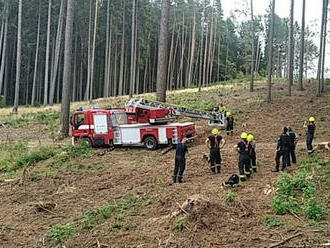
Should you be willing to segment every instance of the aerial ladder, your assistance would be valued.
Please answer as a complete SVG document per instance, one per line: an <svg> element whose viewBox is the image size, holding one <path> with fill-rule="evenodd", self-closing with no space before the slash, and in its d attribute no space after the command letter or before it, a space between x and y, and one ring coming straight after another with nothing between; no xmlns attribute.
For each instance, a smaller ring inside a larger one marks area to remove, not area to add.
<svg viewBox="0 0 330 248"><path fill-rule="evenodd" d="M148 119L151 124L169 121L173 120L175 116L181 116L194 118L198 118L208 120L208 126L215 126L221 129L225 129L227 124L226 121L226 112L210 112L190 109L165 103L148 100L141 98L131 98L126 105L126 113L136 113L137 109L144 110L149 113Z"/></svg>

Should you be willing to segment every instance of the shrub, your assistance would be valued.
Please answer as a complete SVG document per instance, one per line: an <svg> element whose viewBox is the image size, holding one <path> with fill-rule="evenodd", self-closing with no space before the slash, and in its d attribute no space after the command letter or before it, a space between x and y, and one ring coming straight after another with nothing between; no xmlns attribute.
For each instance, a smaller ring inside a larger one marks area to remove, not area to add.
<svg viewBox="0 0 330 248"><path fill-rule="evenodd" d="M314 220L318 221L319 220L327 213L327 210L325 206L320 202L313 197L309 199L307 205L305 209L305 213L308 218Z"/></svg>
<svg viewBox="0 0 330 248"><path fill-rule="evenodd" d="M72 237L74 231L73 227L69 224L61 225L62 224L58 224L52 228L49 232L48 235L52 241L55 245L63 242L71 237Z"/></svg>
<svg viewBox="0 0 330 248"><path fill-rule="evenodd" d="M178 218L175 222L173 228L173 230L176 234L177 233L183 232L182 231L184 227L184 223L186 219L186 217L180 217L182 218Z"/></svg>
<svg viewBox="0 0 330 248"><path fill-rule="evenodd" d="M313 181L312 171L314 168L318 168L318 173L323 173L324 164L328 163L320 160L318 157L309 157L302 160L298 171L295 175L291 175L286 173L282 174L276 185L278 189L278 194L274 198L272 202L271 206L273 210L276 214L283 215L289 213L299 214L304 213L309 219L316 220L320 220L325 213L326 213L326 209L324 205L316 199L317 186Z"/></svg>
<svg viewBox="0 0 330 248"><path fill-rule="evenodd" d="M237 196L237 193L235 191L231 191L231 190L227 192L226 197L226 201L229 202L234 202Z"/></svg>
<svg viewBox="0 0 330 248"><path fill-rule="evenodd" d="M266 220L266 224L268 228L272 228L277 227L282 225L281 221L279 219L275 218L273 218L267 217Z"/></svg>
<svg viewBox="0 0 330 248"><path fill-rule="evenodd" d="M46 147L42 147L38 150L24 155L16 161L16 167L20 167L31 166L41 161L46 160L56 155L56 150L55 152L54 147L48 146L44 146Z"/></svg>

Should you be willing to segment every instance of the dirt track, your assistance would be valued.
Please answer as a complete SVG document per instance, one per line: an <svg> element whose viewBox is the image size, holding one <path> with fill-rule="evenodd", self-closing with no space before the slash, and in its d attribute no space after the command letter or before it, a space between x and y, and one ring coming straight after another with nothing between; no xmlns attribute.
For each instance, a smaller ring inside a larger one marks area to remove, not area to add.
<svg viewBox="0 0 330 248"><path fill-rule="evenodd" d="M265 224L265 216L274 216L269 205L274 192L268 195L264 194L264 189L272 189L279 175L271 172L274 166L274 153L276 139L284 125L291 125L301 136L298 152L298 159L305 155L303 120L312 115L319 119L324 116L324 121L317 123L317 131L315 143L330 140L330 96L311 99L308 91L301 93L295 92L293 98L286 98L280 93L276 94L273 104L269 105L262 101L258 101L258 96L264 95L264 88L259 87L255 94L246 93L234 98L227 96L223 97L224 102L233 109L243 111L237 117L235 137L225 137L227 143L222 152L223 160L222 173L218 175L211 174L206 162L202 160L202 153L208 151L203 143L211 128L203 121L196 121L199 137L189 150L184 184L170 185L173 163L173 151L161 157L160 151L148 152L138 148L114 150L101 157L98 156L82 160L81 163L93 165L102 164L105 169L101 171L72 174L61 174L57 179L47 178L34 182L27 177L22 186L15 182L0 182L0 247L46 247L48 241L43 241L46 233L56 224L73 222L88 210L101 206L110 201L119 201L127 195L135 195L144 199L143 208L123 213L125 221L130 223L130 229L112 231L111 226L116 219L110 218L90 230L77 233L65 243L65 247L102 247L102 243L110 247L265 247L300 233L300 235L278 247L315 247L319 244L328 242L330 234L329 230L323 229L315 231L314 227L307 227L300 217L284 216L285 226L268 230ZM236 201L228 204L225 200L226 190L220 187L221 183L232 174L237 172L237 155L233 148L242 129L242 122L246 122L248 131L254 133L257 141L259 170L249 181L240 185ZM178 207L188 198L197 194L205 200L186 216L188 221L181 233L177 234L172 230L175 219L167 216L181 209ZM37 211L40 202L56 203L56 207L48 211ZM64 192L58 192L60 185L66 185ZM279 86L274 87L274 91L283 92ZM294 171L296 166L292 166L288 171ZM318 153L323 157L330 154Z"/></svg>

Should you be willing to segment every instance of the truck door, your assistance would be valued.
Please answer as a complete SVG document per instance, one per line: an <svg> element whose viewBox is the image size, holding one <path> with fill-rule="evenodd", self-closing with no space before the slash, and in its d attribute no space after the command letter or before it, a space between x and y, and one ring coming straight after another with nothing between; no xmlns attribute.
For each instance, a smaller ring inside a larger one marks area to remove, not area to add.
<svg viewBox="0 0 330 248"><path fill-rule="evenodd" d="M108 118L106 113L96 113L93 115L94 127L94 132L93 136L94 140L94 144L97 146L101 146L106 144L109 140L108 123Z"/></svg>

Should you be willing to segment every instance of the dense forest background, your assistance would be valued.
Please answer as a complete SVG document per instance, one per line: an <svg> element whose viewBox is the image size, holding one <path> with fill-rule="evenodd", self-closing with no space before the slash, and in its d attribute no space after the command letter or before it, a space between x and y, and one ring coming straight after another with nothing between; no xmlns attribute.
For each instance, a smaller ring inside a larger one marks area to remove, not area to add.
<svg viewBox="0 0 330 248"><path fill-rule="evenodd" d="M156 88L158 45L161 11L161 0L74 0L71 80L72 84L71 101L90 100L95 98L147 92L154 92ZM214 82L247 77L253 67L257 76L266 76L268 55L267 55L271 14L270 7L266 16L250 16L250 6L247 0L243 3L241 11L235 11L229 18L224 18L220 0L172 0L169 22L168 36L168 67L166 84L168 90L197 86L206 86ZM19 2L22 1L21 51L19 83L19 104L46 105L61 102L64 64L64 35L66 19L66 0L2 0L0 2L1 24L0 51L0 95L2 95L2 105L12 105L14 101L17 70L17 50ZM314 42L316 33L307 25L304 31L304 46L301 45L301 20L294 22L293 34L295 51L293 60L294 77L298 77L300 52L303 48L304 78L316 71L315 60L318 56L319 50ZM275 14L273 53L273 77L288 78L289 48L289 18L281 18ZM255 55L252 60L252 46ZM254 66L250 66L253 60Z"/></svg>

